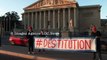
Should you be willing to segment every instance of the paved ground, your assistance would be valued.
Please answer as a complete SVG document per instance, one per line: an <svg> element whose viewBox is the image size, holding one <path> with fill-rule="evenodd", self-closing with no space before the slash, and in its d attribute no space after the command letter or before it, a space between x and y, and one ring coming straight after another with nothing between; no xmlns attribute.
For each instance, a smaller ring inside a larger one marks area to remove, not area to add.
<svg viewBox="0 0 107 60"><path fill-rule="evenodd" d="M17 57L4 54L0 54L0 60L17 60L15 59L20 60L31 60L29 59L28 59Z"/></svg>
<svg viewBox="0 0 107 60"><path fill-rule="evenodd" d="M35 55L37 54L31 55L27 54L27 47L16 46L6 45L2 45L2 47L0 47L0 59L5 60L9 60L7 59L12 60L49 60L47 59L51 60L55 60L54 59L42 57Z"/></svg>
<svg viewBox="0 0 107 60"><path fill-rule="evenodd" d="M19 59L17 60L33 60L31 59L36 60L45 60L43 59L48 60L92 60L93 54L91 53L78 53L80 52L76 53L72 52L56 51L52 50L47 50L44 52L38 52L38 50L35 50L35 54L33 55L31 55L27 54L27 49L28 51L27 47L18 46L6 45L2 45L2 47L0 47L0 59L2 57L3 60L6 60L5 57L6 57L10 60L13 58L13 60L17 59L15 60ZM107 54L102 54L103 58L103 60L107 60ZM4 56L4 59L3 58Z"/></svg>

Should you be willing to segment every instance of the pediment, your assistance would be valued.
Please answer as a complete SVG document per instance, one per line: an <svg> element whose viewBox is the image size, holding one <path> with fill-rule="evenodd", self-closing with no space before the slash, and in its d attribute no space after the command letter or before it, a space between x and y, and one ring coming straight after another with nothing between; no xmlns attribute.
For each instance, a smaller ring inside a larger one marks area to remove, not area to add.
<svg viewBox="0 0 107 60"><path fill-rule="evenodd" d="M54 7L59 6L64 6L68 5L73 6L73 4L77 5L76 4L75 0L40 0L36 2L25 8L23 9L27 10L31 9L44 8Z"/></svg>

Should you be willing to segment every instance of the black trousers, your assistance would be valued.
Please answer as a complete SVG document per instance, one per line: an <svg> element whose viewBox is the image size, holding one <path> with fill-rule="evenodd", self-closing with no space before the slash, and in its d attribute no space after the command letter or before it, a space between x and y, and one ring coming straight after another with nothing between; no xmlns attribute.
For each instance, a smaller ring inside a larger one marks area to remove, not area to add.
<svg viewBox="0 0 107 60"><path fill-rule="evenodd" d="M102 60L101 52L94 52L93 57L94 60L97 59L98 59Z"/></svg>
<svg viewBox="0 0 107 60"><path fill-rule="evenodd" d="M34 50L34 41L30 41L27 43L29 43L28 47L28 51L31 52L35 51Z"/></svg>
<svg viewBox="0 0 107 60"><path fill-rule="evenodd" d="M98 51L94 52L93 57L95 60L96 58L101 60L102 60L101 49L101 47L100 38L97 38L96 41L96 50ZM97 58L97 57L98 57L99 58Z"/></svg>

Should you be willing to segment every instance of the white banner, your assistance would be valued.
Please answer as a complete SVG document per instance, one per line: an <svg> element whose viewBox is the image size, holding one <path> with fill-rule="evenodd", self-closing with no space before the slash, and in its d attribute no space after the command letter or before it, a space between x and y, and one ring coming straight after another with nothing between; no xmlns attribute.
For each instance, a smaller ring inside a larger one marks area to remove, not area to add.
<svg viewBox="0 0 107 60"><path fill-rule="evenodd" d="M72 39L68 38L60 38L62 39L56 38L35 38L35 45L34 45L36 49L51 49L64 50L77 51L91 51L95 52L96 50L96 46L95 41L97 41L93 38L70 38Z"/></svg>

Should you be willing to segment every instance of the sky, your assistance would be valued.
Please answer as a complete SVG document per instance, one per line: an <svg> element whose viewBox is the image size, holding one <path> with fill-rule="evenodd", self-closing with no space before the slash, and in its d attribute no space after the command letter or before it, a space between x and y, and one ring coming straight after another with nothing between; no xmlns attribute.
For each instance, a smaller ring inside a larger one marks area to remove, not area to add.
<svg viewBox="0 0 107 60"><path fill-rule="evenodd" d="M20 17L20 21L22 19L21 16L21 14L24 12L23 7L24 9L27 5L28 6L33 3L37 1L38 0L0 0L0 16L3 16L6 12L15 11L17 12ZM107 0L75 0L78 2L79 6L93 5L97 5L95 4L99 5L98 4L102 6L101 9L101 19L107 19L107 9L106 5L107 7L106 1L107 3Z"/></svg>

